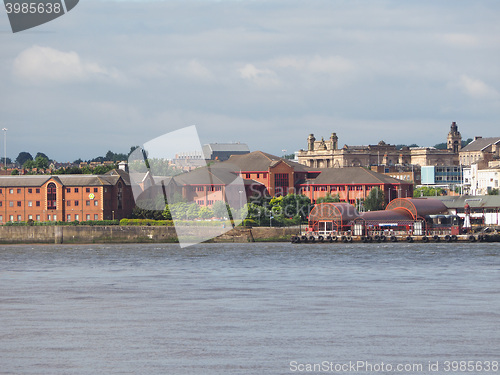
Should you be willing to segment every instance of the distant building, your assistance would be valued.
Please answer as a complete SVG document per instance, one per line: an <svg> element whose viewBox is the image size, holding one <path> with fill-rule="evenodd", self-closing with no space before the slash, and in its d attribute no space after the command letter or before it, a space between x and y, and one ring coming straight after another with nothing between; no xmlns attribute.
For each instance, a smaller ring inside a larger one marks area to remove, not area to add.
<svg viewBox="0 0 500 375"><path fill-rule="evenodd" d="M484 138L480 136L476 136L472 142L459 151L460 165L470 166L474 163L483 160L488 161L498 159L500 158L500 137Z"/></svg>
<svg viewBox="0 0 500 375"><path fill-rule="evenodd" d="M237 143L213 143L207 144L202 147L204 158L207 160L212 160L225 161L229 159L233 155L241 155L251 153L247 145L243 143Z"/></svg>
<svg viewBox="0 0 500 375"><path fill-rule="evenodd" d="M421 166L421 185L447 185L449 186L462 184L463 178L463 167L451 165L452 166Z"/></svg>
<svg viewBox="0 0 500 375"><path fill-rule="evenodd" d="M465 217L465 204L469 205L471 213L470 215L472 223L488 225L500 225L500 195L488 195L470 196L464 195L462 196L439 196L434 198L442 201L448 209L450 214L455 214L463 218Z"/></svg>
<svg viewBox="0 0 500 375"><path fill-rule="evenodd" d="M432 147L418 147L414 148L404 147L398 150L395 145L386 144L383 140L376 145L360 146L351 146L345 145L341 148L338 147L338 138L336 133L332 133L329 139L316 140L314 134L310 134L307 139L307 149L299 151L297 156L300 164L313 168L330 168L361 167L369 167L375 165L384 165L388 166L399 165L418 165L422 166L433 165L458 165L458 152L461 146L461 136L456 122L452 122L447 140L448 149L444 150L439 150Z"/></svg>

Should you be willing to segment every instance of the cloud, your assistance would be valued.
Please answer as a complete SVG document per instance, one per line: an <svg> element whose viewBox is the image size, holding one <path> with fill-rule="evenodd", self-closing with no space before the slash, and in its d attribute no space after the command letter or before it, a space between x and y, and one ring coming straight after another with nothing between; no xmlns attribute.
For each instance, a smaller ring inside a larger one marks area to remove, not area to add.
<svg viewBox="0 0 500 375"><path fill-rule="evenodd" d="M196 60L192 60L178 67L178 69L182 74L191 79L196 81L209 82L214 81L215 77L211 71L203 64Z"/></svg>
<svg viewBox="0 0 500 375"><path fill-rule="evenodd" d="M337 56L332 56L324 57L316 55L312 57L289 57L279 58L274 61L275 65L282 68L292 68L314 74L335 74L344 73L354 70L354 65L352 62L345 58Z"/></svg>
<svg viewBox="0 0 500 375"><path fill-rule="evenodd" d="M279 80L275 72L267 68L263 69L258 68L252 64L247 64L238 70L240 77L250 82L259 87L264 88L270 88L279 86L280 84Z"/></svg>
<svg viewBox="0 0 500 375"><path fill-rule="evenodd" d="M461 75L459 79L458 86L464 93L474 98L483 99L498 99L500 96L499 92L482 81L478 79L473 78L466 75Z"/></svg>
<svg viewBox="0 0 500 375"><path fill-rule="evenodd" d="M478 46L479 42L478 38L470 34L458 33L447 33L439 35L439 39L445 43L453 46L464 47L473 47Z"/></svg>
<svg viewBox="0 0 500 375"><path fill-rule="evenodd" d="M119 74L114 70L109 70L96 63L83 61L77 53L73 51L67 52L60 51L52 48L35 45L21 52L15 59L13 63L13 74L23 82L38 83L67 83L83 81L98 78L104 78L119 79Z"/></svg>

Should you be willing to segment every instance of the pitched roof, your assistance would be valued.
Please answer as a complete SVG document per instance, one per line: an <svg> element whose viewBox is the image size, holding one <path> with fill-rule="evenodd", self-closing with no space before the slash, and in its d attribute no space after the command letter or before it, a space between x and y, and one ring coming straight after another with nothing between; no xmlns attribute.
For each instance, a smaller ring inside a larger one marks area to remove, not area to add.
<svg viewBox="0 0 500 375"><path fill-rule="evenodd" d="M408 184L410 183L395 178L360 167L348 167L344 168L336 168L320 169L321 172L317 178L309 179L304 184L318 185L339 184Z"/></svg>
<svg viewBox="0 0 500 375"><path fill-rule="evenodd" d="M309 168L301 164L270 154L260 151L256 151L243 155L232 155L229 159L223 163L236 165L243 172L249 171L264 172L268 171L270 167L273 167L281 162L287 164L297 172L306 172L310 170L317 170L315 169Z"/></svg>
<svg viewBox="0 0 500 375"><path fill-rule="evenodd" d="M494 144L500 142L500 137L492 137L488 138L478 138L470 143L460 150L460 152L480 151L492 144Z"/></svg>
<svg viewBox="0 0 500 375"><path fill-rule="evenodd" d="M205 185L209 184L216 185L228 185L234 181L237 177L237 176L232 169L222 163L212 165L195 169L189 172L178 175L173 178L178 185Z"/></svg>
<svg viewBox="0 0 500 375"><path fill-rule="evenodd" d="M45 175L30 175L26 176L0 176L0 186L5 187L39 187L43 185L47 181L51 178L51 176Z"/></svg>
<svg viewBox="0 0 500 375"><path fill-rule="evenodd" d="M66 186L105 186L115 185L120 177L119 175L112 176L110 175L96 175L77 174L73 175L39 175L17 176L0 176L0 186L7 187L40 187L46 182L51 179L55 180Z"/></svg>
<svg viewBox="0 0 500 375"><path fill-rule="evenodd" d="M500 195L493 195L471 196L463 195L465 196L443 196L433 197L433 198L441 200L447 208L451 208L455 209L460 208L464 208L466 202L472 208L500 208Z"/></svg>
<svg viewBox="0 0 500 375"><path fill-rule="evenodd" d="M203 146L203 151L205 155L205 151L209 151L209 153L214 152L250 152L249 148L246 144L242 143L211 143Z"/></svg>

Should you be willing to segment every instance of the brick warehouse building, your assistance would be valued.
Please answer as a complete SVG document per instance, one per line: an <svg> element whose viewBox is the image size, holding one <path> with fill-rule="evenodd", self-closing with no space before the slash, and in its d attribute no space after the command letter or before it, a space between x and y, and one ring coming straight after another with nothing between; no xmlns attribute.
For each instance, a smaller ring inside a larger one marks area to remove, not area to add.
<svg viewBox="0 0 500 375"><path fill-rule="evenodd" d="M0 177L0 224L11 221L82 221L120 219L130 215L134 206L134 202L127 173L121 171L112 171L105 175L36 175Z"/></svg>

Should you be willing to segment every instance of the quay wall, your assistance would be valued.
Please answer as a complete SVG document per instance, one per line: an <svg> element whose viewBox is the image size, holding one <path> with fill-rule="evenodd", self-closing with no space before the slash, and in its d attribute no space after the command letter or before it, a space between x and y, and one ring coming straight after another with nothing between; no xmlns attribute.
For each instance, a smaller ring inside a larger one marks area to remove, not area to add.
<svg viewBox="0 0 500 375"><path fill-rule="evenodd" d="M167 226L0 226L0 244L52 243L60 244L65 243L159 243L177 242L175 228ZM235 243L269 241L289 241L291 236L298 233L297 228L236 228L224 234L209 241L218 243L229 242Z"/></svg>

